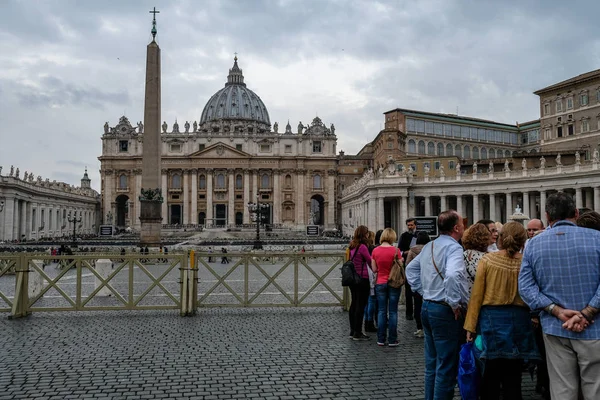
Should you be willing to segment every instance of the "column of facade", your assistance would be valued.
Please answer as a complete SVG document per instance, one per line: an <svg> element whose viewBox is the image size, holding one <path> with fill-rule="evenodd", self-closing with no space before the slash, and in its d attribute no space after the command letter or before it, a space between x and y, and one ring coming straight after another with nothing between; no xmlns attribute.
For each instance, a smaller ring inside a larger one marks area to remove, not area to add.
<svg viewBox="0 0 600 400"><path fill-rule="evenodd" d="M206 186L207 190L206 197L206 214L207 224L213 225L213 217L213 169L206 169Z"/></svg>
<svg viewBox="0 0 600 400"><path fill-rule="evenodd" d="M113 170L104 170L104 182L103 205L103 215L101 220L108 225L110 222L107 218L109 212L112 212L113 190ZM47 232L49 229L49 225L45 225L45 231ZM44 214L48 214L48 207L45 207L46 213ZM113 215L113 222L115 221L116 215Z"/></svg>
<svg viewBox="0 0 600 400"><path fill-rule="evenodd" d="M251 203L250 196L250 180L249 171L248 169L244 169L243 174L244 172L244 180L243 184L244 186L243 199L244 203L243 222L245 224L249 224L250 222L250 212L248 212L247 205L250 201Z"/></svg>
<svg viewBox="0 0 600 400"><path fill-rule="evenodd" d="M163 224L169 224L168 217L168 182L167 177L168 169L161 169L161 189L163 200L163 202L161 207L162 221Z"/></svg>
<svg viewBox="0 0 600 400"><path fill-rule="evenodd" d="M594 187L593 190L594 201L593 208L596 212L600 212L600 187Z"/></svg>
<svg viewBox="0 0 600 400"><path fill-rule="evenodd" d="M374 230L377 225L377 216L376 209L377 205L376 200L373 193L371 193L368 202L368 208L366 224L365 224L369 229L370 230Z"/></svg>
<svg viewBox="0 0 600 400"><path fill-rule="evenodd" d="M490 193L489 196L489 212L490 217L489 219L493 221L497 221L496 208L496 202L495 193Z"/></svg>
<svg viewBox="0 0 600 400"><path fill-rule="evenodd" d="M28 240L32 238L32 234L31 236L32 230L32 211L33 207L32 206L32 202L26 202L26 216L25 221L26 219L25 226L25 232L26 237Z"/></svg>
<svg viewBox="0 0 600 400"><path fill-rule="evenodd" d="M426 195L425 197L424 195L425 211L424 209L425 215L426 216L430 216L431 214L431 200L430 196Z"/></svg>
<svg viewBox="0 0 600 400"><path fill-rule="evenodd" d="M575 198L576 202L576 206L577 208L581 208L583 207L582 194L582 188L579 187L575 189L575 194L576 194Z"/></svg>
<svg viewBox="0 0 600 400"><path fill-rule="evenodd" d="M235 223L235 184L234 186L235 180L235 174L233 169L227 169L228 177L228 194L227 225L234 225Z"/></svg>
<svg viewBox="0 0 600 400"><path fill-rule="evenodd" d="M273 170L273 188L274 192L273 201L273 223L278 224L282 222L281 213L281 175L279 170Z"/></svg>
<svg viewBox="0 0 600 400"><path fill-rule="evenodd" d="M140 219L141 213L141 204L139 198L141 193L142 185L142 173L141 169L134 170L135 182L134 200L135 216L135 220L133 221L133 225L137 231L141 228L141 223ZM166 197L163 195L164 200L163 203L166 203Z"/></svg>
<svg viewBox="0 0 600 400"><path fill-rule="evenodd" d="M546 192L544 191L540 191L540 219L544 224L544 226L547 226L546 215Z"/></svg>
<svg viewBox="0 0 600 400"><path fill-rule="evenodd" d="M21 236L21 216L22 202L19 200L15 199L15 209L13 215L13 239L15 239L20 240Z"/></svg>
<svg viewBox="0 0 600 400"><path fill-rule="evenodd" d="M305 194L304 180L305 170L298 170L298 176L297 197L298 200L297 205L297 210L298 214L297 223L301 226L305 226L306 223L304 210L305 206L304 201L304 192Z"/></svg>
<svg viewBox="0 0 600 400"><path fill-rule="evenodd" d="M471 224L475 223L480 219L479 202L479 195L477 194L473 194L472 197L473 208L472 209L472 219Z"/></svg>
<svg viewBox="0 0 600 400"><path fill-rule="evenodd" d="M402 214L401 218L399 222L399 228L403 228L398 230L398 232L403 231L405 226L405 220L409 218L408 211L408 202L409 200L407 196L405 198L404 196L399 199L402 203L401 208L402 206Z"/></svg>
<svg viewBox="0 0 600 400"><path fill-rule="evenodd" d="M4 229L4 233L3 235L4 239L8 241L14 239L13 233L15 205L16 198L6 198L5 202L3 214L4 214L4 224L3 222Z"/></svg>
<svg viewBox="0 0 600 400"><path fill-rule="evenodd" d="M523 199L523 213L529 213L530 207L530 205L529 192L526 191L522 193ZM531 218L532 218L530 214L529 216Z"/></svg>
<svg viewBox="0 0 600 400"><path fill-rule="evenodd" d="M191 188L191 192L190 194L191 198L190 223L195 225L198 224L198 169L190 169Z"/></svg>
<svg viewBox="0 0 600 400"><path fill-rule="evenodd" d="M380 196L377 200L377 222L375 226L373 227L375 232L381 229L385 229L385 225L384 220L385 216L384 211L384 198Z"/></svg>
<svg viewBox="0 0 600 400"><path fill-rule="evenodd" d="M512 193L508 192L507 194L506 192L506 221L503 222L507 223L510 217L513 213L512 206Z"/></svg>
<svg viewBox="0 0 600 400"><path fill-rule="evenodd" d="M183 201L183 216L182 214L183 220L182 224L186 225L190 223L190 201L189 197L190 192L189 173L189 169L183 169L182 179Z"/></svg>
<svg viewBox="0 0 600 400"><path fill-rule="evenodd" d="M335 191L335 170L329 170L328 172L327 201L328 199L327 218L327 227L331 228L335 228L335 212L336 208Z"/></svg>

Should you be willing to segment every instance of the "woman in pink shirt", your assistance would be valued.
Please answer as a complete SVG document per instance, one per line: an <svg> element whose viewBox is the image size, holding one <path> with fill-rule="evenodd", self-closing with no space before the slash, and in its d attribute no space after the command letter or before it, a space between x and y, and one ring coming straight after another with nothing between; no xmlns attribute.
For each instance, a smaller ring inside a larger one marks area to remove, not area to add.
<svg viewBox="0 0 600 400"><path fill-rule="evenodd" d="M361 225L355 230L353 238L349 246L350 251L349 256L353 261L357 274L362 278L360 283L350 287L351 295L352 299L349 314L351 330L351 335L353 340L365 340L370 338L362 332L363 319L365 308L367 304L370 291L369 275L368 271L371 265L371 257L367 246L369 242L369 229L365 226Z"/></svg>
<svg viewBox="0 0 600 400"><path fill-rule="evenodd" d="M397 236L396 232L390 228L386 228L383 232L380 239L381 245L373 250L372 259L371 263L373 272L377 274L375 289L378 305L378 329L377 333L378 339L377 344L380 346L385 346L386 338L386 324L388 329L388 347L394 347L398 346L397 335L397 325L398 305L401 289L388 286L388 279L394 260L395 254L402 262L402 256L398 248L392 245L396 240ZM389 308L389 317L388 314L388 306Z"/></svg>

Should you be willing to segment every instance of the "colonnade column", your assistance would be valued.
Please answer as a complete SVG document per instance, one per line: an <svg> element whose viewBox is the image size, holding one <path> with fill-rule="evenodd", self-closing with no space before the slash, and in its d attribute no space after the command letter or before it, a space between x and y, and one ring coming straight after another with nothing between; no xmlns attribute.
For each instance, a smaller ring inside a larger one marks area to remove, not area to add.
<svg viewBox="0 0 600 400"><path fill-rule="evenodd" d="M384 220L385 216L384 211L384 198L380 197L377 200L377 222L375 226L373 227L375 232L381 229L385 229L385 224Z"/></svg>
<svg viewBox="0 0 600 400"><path fill-rule="evenodd" d="M447 210L447 199L446 195L441 195L440 198L440 206L441 212L443 212Z"/></svg>
<svg viewBox="0 0 600 400"><path fill-rule="evenodd" d="M15 200L14 198L8 198L5 200L5 204L3 212L4 221L3 226L4 232L3 236L4 240L13 240L13 231Z"/></svg>
<svg viewBox="0 0 600 400"><path fill-rule="evenodd" d="M477 194L473 194L472 197L473 208L472 211L473 215L473 219L470 224L473 224L480 220L479 205L479 195Z"/></svg>
<svg viewBox="0 0 600 400"><path fill-rule="evenodd" d="M209 226L214 224L213 217L213 169L206 169L206 186L207 190L206 197L206 222Z"/></svg>
<svg viewBox="0 0 600 400"><path fill-rule="evenodd" d="M593 209L597 212L600 212L600 187L595 187L593 188L594 198L594 205Z"/></svg>
<svg viewBox="0 0 600 400"><path fill-rule="evenodd" d="M227 221L227 225L234 225L235 223L235 184L235 174L233 169L227 169L228 177L228 206Z"/></svg>
<svg viewBox="0 0 600 400"><path fill-rule="evenodd" d="M134 170L135 178L135 186L134 197L135 219L133 222L134 227L141 228L140 214L141 216L141 204L139 198L140 193L141 195L142 183L142 173L141 169ZM167 200L163 195L163 203Z"/></svg>
<svg viewBox="0 0 600 400"><path fill-rule="evenodd" d="M305 170L298 170L297 172L298 184L297 188L298 200L298 204L296 205L297 209L297 216L298 214L297 223L301 226L305 226L306 224L304 209L305 209L304 198L305 189L304 184L304 178Z"/></svg>
<svg viewBox="0 0 600 400"><path fill-rule="evenodd" d="M189 182L189 170L184 168L182 178L183 200L183 224L185 225L189 224L189 213L190 209L189 204L190 204L189 197L189 191L190 187Z"/></svg>
<svg viewBox="0 0 600 400"><path fill-rule="evenodd" d="M335 189L335 170L328 170L328 194L327 192L328 205L327 212L328 210L327 223L329 228L335 228L335 214L336 210Z"/></svg>
<svg viewBox="0 0 600 400"><path fill-rule="evenodd" d="M426 196L424 197L425 207L425 216L430 216L431 214L431 200L430 196Z"/></svg>
<svg viewBox="0 0 600 400"><path fill-rule="evenodd" d="M408 200L409 202L408 196L404 197L401 197L400 199L402 203L401 206L402 211L402 215L399 222L398 232L402 231L404 227L405 223L405 220L409 218L408 211Z"/></svg>
<svg viewBox="0 0 600 400"><path fill-rule="evenodd" d="M273 188L274 192L273 201L273 219L272 223L277 224L281 223L281 187L280 180L281 178L280 171L277 170L273 170Z"/></svg>
<svg viewBox="0 0 600 400"><path fill-rule="evenodd" d="M377 226L376 224L376 220L377 216L376 211L376 207L377 205L376 200L373 195L373 193L372 192L368 201L368 205L366 223L364 223L370 230L375 229L373 228Z"/></svg>
<svg viewBox="0 0 600 400"><path fill-rule="evenodd" d="M460 216L464 218L466 216L464 215L463 200L462 195L457 195L457 210L456 210Z"/></svg>
<svg viewBox="0 0 600 400"><path fill-rule="evenodd" d="M198 224L198 186L197 188L198 182L198 169L191 169L191 177L190 175L191 183L191 192L190 194L191 198L191 202L190 219L189 223L194 225Z"/></svg>
<svg viewBox="0 0 600 400"><path fill-rule="evenodd" d="M168 215L168 192L167 169L161 169L161 189L163 200L163 202L161 207L162 221L163 224L169 224Z"/></svg>
<svg viewBox="0 0 600 400"><path fill-rule="evenodd" d="M530 205L529 192L524 192L522 193L523 199L523 213L529 213L530 209ZM530 214L529 216L531 218L532 218Z"/></svg>
<svg viewBox="0 0 600 400"><path fill-rule="evenodd" d="M506 192L506 221L504 221L504 223L508 222L509 218L512 214L512 193L508 192L507 194Z"/></svg>
<svg viewBox="0 0 600 400"><path fill-rule="evenodd" d="M581 208L583 207L582 194L582 187L581 189L580 187L575 189L575 194L576 194L575 198L576 202L576 206L577 208Z"/></svg>
<svg viewBox="0 0 600 400"><path fill-rule="evenodd" d="M25 233L27 240L31 239L32 225L32 203L30 202L26 202L26 210Z"/></svg>
<svg viewBox="0 0 600 400"><path fill-rule="evenodd" d="M496 218L496 202L495 193L490 193L489 196L489 210L490 220L494 221L498 220Z"/></svg>
<svg viewBox="0 0 600 400"><path fill-rule="evenodd" d="M540 219L544 224L544 226L547 226L546 215L546 192L544 191L540 191Z"/></svg>
<svg viewBox="0 0 600 400"><path fill-rule="evenodd" d="M249 172L248 168L243 170L244 176L244 180L243 184L244 186L244 190L243 197L244 201L243 222L245 224L249 224L250 222L250 213L248 212L247 205L250 201L250 181Z"/></svg>
<svg viewBox="0 0 600 400"><path fill-rule="evenodd" d="M101 219L104 223L108 224L112 223L107 219L108 212L112 212L113 190L114 189L112 175L113 177L113 170L104 170L104 182L103 205L103 215ZM49 225L46 225L45 229L46 233L49 229ZM113 225L115 221L116 215L113 214ZM48 207L46 207L46 214L48 214Z"/></svg>

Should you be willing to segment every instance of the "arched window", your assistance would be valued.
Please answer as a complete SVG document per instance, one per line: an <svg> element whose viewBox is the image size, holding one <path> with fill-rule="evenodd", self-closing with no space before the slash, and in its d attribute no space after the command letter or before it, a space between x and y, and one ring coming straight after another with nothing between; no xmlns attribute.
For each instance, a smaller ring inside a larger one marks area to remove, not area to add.
<svg viewBox="0 0 600 400"><path fill-rule="evenodd" d="M425 154L425 142L421 140L421 141L418 142L418 154Z"/></svg>
<svg viewBox="0 0 600 400"><path fill-rule="evenodd" d="M201 175L199 178L199 187L201 190L205 190L206 188L206 177L205 175Z"/></svg>
<svg viewBox="0 0 600 400"><path fill-rule="evenodd" d="M440 156L444 156L444 145L442 143L438 143L437 148L437 155Z"/></svg>
<svg viewBox="0 0 600 400"><path fill-rule="evenodd" d="M446 156L453 156L454 154L453 148L452 144L447 144L446 147Z"/></svg>
<svg viewBox="0 0 600 400"><path fill-rule="evenodd" d="M471 157L470 146L466 145L465 145L463 150L463 154L465 159L470 159Z"/></svg>
<svg viewBox="0 0 600 400"><path fill-rule="evenodd" d="M462 152L461 145L456 145L455 148L455 156L459 158L462 158Z"/></svg>
<svg viewBox="0 0 600 400"><path fill-rule="evenodd" d="M237 175L236 178L235 185L236 189L242 189L243 187L243 180L242 175Z"/></svg>
<svg viewBox="0 0 600 400"><path fill-rule="evenodd" d="M509 158L511 155L510 151L509 150L505 150L505 157Z"/></svg>
<svg viewBox="0 0 600 400"><path fill-rule="evenodd" d="M269 188L269 184L270 182L269 177L267 174L263 174L261 178L261 188Z"/></svg>
<svg viewBox="0 0 600 400"><path fill-rule="evenodd" d="M494 149L490 149L489 152L489 157L490 159L494 159L496 155L495 152L495 150Z"/></svg>
<svg viewBox="0 0 600 400"><path fill-rule="evenodd" d="M119 188L122 189L127 189L128 185L128 180L126 175L125 174L121 174L119 177Z"/></svg>
<svg viewBox="0 0 600 400"><path fill-rule="evenodd" d="M435 146L433 142L429 142L428 145L428 155L435 155Z"/></svg>
<svg viewBox="0 0 600 400"><path fill-rule="evenodd" d="M174 174L172 177L172 188L176 189L180 189L181 187L181 176L178 174Z"/></svg>
<svg viewBox="0 0 600 400"><path fill-rule="evenodd" d="M285 176L285 187L288 188L292 188L292 181L291 174L290 176L289 174Z"/></svg>
<svg viewBox="0 0 600 400"><path fill-rule="evenodd" d="M224 174L221 173L217 175L216 186L216 188L220 189L224 189L225 187L225 178Z"/></svg>
<svg viewBox="0 0 600 400"><path fill-rule="evenodd" d="M313 188L316 189L321 189L321 176L319 175L315 175L313 178Z"/></svg>
<svg viewBox="0 0 600 400"><path fill-rule="evenodd" d="M475 146L474 148L473 146L473 158L475 159L479 159L479 148Z"/></svg>
<svg viewBox="0 0 600 400"><path fill-rule="evenodd" d="M416 152L416 145L415 141L411 139L408 143L408 153L411 154L415 154Z"/></svg>
<svg viewBox="0 0 600 400"><path fill-rule="evenodd" d="M481 159L487 159L488 157L487 150L484 148L482 148L481 151Z"/></svg>

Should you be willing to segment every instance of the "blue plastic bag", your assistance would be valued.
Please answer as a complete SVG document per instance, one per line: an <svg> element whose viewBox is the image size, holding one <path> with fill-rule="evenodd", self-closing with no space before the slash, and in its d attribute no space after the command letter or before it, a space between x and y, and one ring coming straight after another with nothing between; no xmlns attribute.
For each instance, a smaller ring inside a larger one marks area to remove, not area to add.
<svg viewBox="0 0 600 400"><path fill-rule="evenodd" d="M458 383L461 396L463 400L477 400L480 380L479 371L478 373L475 357L473 353L473 342L468 342L461 346L459 357L459 362Z"/></svg>

